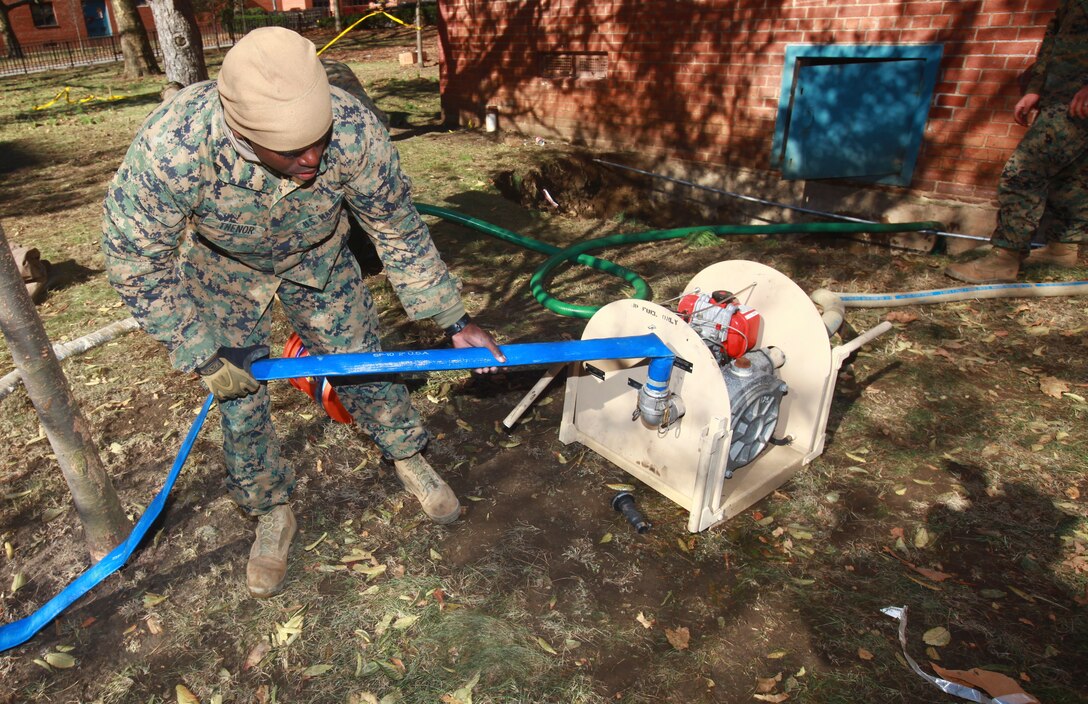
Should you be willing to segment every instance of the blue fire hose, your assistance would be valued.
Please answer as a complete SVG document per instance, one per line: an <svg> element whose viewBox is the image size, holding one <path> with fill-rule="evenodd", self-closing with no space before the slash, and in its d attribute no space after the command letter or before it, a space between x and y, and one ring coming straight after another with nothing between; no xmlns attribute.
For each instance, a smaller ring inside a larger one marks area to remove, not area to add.
<svg viewBox="0 0 1088 704"><path fill-rule="evenodd" d="M499 364L487 349L479 348L339 354L260 360L251 365L253 376L262 381L310 376L331 376L383 374L481 368L494 366L503 368L542 365L601 359L650 359L648 378L653 381L667 384L675 354L654 334L636 336L559 342L515 344L500 347L508 361ZM129 536L119 545L31 615L0 627L0 653L26 642L70 605L87 593L125 563L143 539L151 525L157 520L213 404L213 396L208 396L187 434L161 489L138 520Z"/></svg>

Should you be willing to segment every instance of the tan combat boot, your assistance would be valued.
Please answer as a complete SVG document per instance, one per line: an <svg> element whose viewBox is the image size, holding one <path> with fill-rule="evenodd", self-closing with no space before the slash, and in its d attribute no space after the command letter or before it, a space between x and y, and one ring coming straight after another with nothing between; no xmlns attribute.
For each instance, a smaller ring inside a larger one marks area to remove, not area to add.
<svg viewBox="0 0 1088 704"><path fill-rule="evenodd" d="M425 513L436 523L447 524L456 520L460 515L461 509L458 499L446 482L441 479L421 454L418 453L407 458L394 461L396 475L408 491L419 500Z"/></svg>
<svg viewBox="0 0 1088 704"><path fill-rule="evenodd" d="M252 547L247 568L247 585L251 595L257 598L266 598L276 595L281 591L286 578L287 564L287 557L292 539L296 533L297 525L291 509L286 505L279 505L266 514L259 517L256 532L256 539Z"/></svg>
<svg viewBox="0 0 1088 704"><path fill-rule="evenodd" d="M1014 282L1017 277L1023 255L1017 250L994 247L993 251L982 258L967 262L950 265L945 270L945 274L955 279L972 284L984 284Z"/></svg>
<svg viewBox="0 0 1088 704"><path fill-rule="evenodd" d="M1044 247L1033 250L1028 256L1024 263L1034 265L1052 265L1066 267L1073 267L1077 265L1078 253L1078 245L1073 243L1049 242Z"/></svg>

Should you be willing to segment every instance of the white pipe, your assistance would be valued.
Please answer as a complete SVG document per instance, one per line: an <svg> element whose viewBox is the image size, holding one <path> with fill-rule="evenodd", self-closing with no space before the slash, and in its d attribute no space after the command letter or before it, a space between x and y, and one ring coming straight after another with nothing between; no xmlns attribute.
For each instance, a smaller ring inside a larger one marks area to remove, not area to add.
<svg viewBox="0 0 1088 704"><path fill-rule="evenodd" d="M135 319L131 317L114 323L76 339L65 343L58 343L53 346L53 351L59 361L71 356L85 352L109 341L122 334L138 329L138 325ZM0 401L15 390L22 379L18 368L0 379Z"/></svg>
<svg viewBox="0 0 1088 704"><path fill-rule="evenodd" d="M838 294L822 288L814 291L810 294L810 299L823 310L822 318L830 339L840 328L845 318L845 307L841 298L842 294Z"/></svg>
<svg viewBox="0 0 1088 704"><path fill-rule="evenodd" d="M826 292L839 298L844 306L850 308L890 307L931 304L980 299L1008 298L1050 297L1081 295L1088 295L1088 280L1067 282L1034 282L991 284L909 292L867 293Z"/></svg>
<svg viewBox="0 0 1088 704"><path fill-rule="evenodd" d="M561 372L565 365L563 362L550 366L541 378L515 407L502 422L507 429L512 429L514 425L517 421L534 401L538 398L545 389L557 376Z"/></svg>

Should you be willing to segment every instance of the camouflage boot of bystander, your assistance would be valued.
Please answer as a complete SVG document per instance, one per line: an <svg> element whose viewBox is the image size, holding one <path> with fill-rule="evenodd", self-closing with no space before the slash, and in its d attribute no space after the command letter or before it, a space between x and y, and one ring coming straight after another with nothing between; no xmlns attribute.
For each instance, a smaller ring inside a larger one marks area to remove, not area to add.
<svg viewBox="0 0 1088 704"><path fill-rule="evenodd" d="M1021 262L1025 255L1017 250L994 247L992 252L981 258L967 262L952 264L945 269L945 274L950 277L971 284L985 284L1014 282L1018 275Z"/></svg>
<svg viewBox="0 0 1088 704"><path fill-rule="evenodd" d="M447 524L456 520L460 515L461 509L458 499L446 482L441 479L422 455L418 453L407 458L394 461L396 475L408 491L419 500L425 513L436 523Z"/></svg>
<svg viewBox="0 0 1088 704"><path fill-rule="evenodd" d="M1073 267L1077 265L1078 257L1078 245L1074 243L1049 242L1044 246L1034 250L1030 253L1025 261L1026 265L1051 265L1063 267Z"/></svg>
<svg viewBox="0 0 1088 704"><path fill-rule="evenodd" d="M287 558L291 542L297 530L297 524L290 507L284 504L275 507L267 513L259 517L256 532L256 539L252 547L247 567L247 585L251 595L257 598L267 598L278 594L282 589L286 578Z"/></svg>

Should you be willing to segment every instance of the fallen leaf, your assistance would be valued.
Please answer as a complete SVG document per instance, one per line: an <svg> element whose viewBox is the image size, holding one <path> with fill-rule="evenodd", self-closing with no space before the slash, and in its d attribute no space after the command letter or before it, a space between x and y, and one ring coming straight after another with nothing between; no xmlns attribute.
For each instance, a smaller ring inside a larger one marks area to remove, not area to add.
<svg viewBox="0 0 1088 704"><path fill-rule="evenodd" d="M778 673L774 677L768 678L756 678L756 693L769 693L774 691L782 678L782 673Z"/></svg>
<svg viewBox="0 0 1088 704"><path fill-rule="evenodd" d="M26 584L27 580L25 574L22 572L17 572L13 577L12 584L10 590L13 594Z"/></svg>
<svg viewBox="0 0 1088 704"><path fill-rule="evenodd" d="M604 544L609 543L613 540L613 535L611 532L607 532L599 539L599 544Z"/></svg>
<svg viewBox="0 0 1088 704"><path fill-rule="evenodd" d="M765 657L768 659L780 659L784 657L787 653L787 651L779 649L768 653Z"/></svg>
<svg viewBox="0 0 1088 704"><path fill-rule="evenodd" d="M304 547L304 551L308 552L314 549L321 543L325 540L328 534L325 531L318 539Z"/></svg>
<svg viewBox="0 0 1088 704"><path fill-rule="evenodd" d="M375 566L366 565L359 563L357 563L352 566L352 570L365 575L369 578L382 574L387 570L387 565L383 564Z"/></svg>
<svg viewBox="0 0 1088 704"><path fill-rule="evenodd" d="M885 317L885 319L891 322L896 323L908 324L917 320L918 320L918 316L912 312L902 311L891 311Z"/></svg>
<svg viewBox="0 0 1088 704"><path fill-rule="evenodd" d="M786 693L779 693L777 694L754 694L753 698L761 701L770 702L774 704L779 704L786 701L790 698L790 695Z"/></svg>
<svg viewBox="0 0 1088 704"><path fill-rule="evenodd" d="M350 553L343 556L338 560L342 563L363 562L373 560L373 555L371 551L365 550L360 548L356 548Z"/></svg>
<svg viewBox="0 0 1088 704"><path fill-rule="evenodd" d="M636 617L636 620L646 629L652 629L655 622L653 619L648 618L640 611Z"/></svg>
<svg viewBox="0 0 1088 704"><path fill-rule="evenodd" d="M857 648L857 654L860 659L866 661L872 660L874 656L871 652L866 649L862 647Z"/></svg>
<svg viewBox="0 0 1088 704"><path fill-rule="evenodd" d="M200 700L183 684L178 684L175 688L177 704L200 704Z"/></svg>
<svg viewBox="0 0 1088 704"><path fill-rule="evenodd" d="M54 652L50 652L44 656L45 661L54 668L61 669L67 669L73 667L76 663L75 658L66 653Z"/></svg>
<svg viewBox="0 0 1088 704"><path fill-rule="evenodd" d="M258 666L271 650L271 645L267 640L262 640L250 650L242 666L242 671L247 671Z"/></svg>
<svg viewBox="0 0 1088 704"><path fill-rule="evenodd" d="M689 647L690 637L690 633L688 627L681 627L675 630L667 628L665 630L666 637L669 643L677 650L684 650Z"/></svg>
<svg viewBox="0 0 1088 704"><path fill-rule="evenodd" d="M951 641L951 635L948 630L943 627L938 626L927 630L923 635L923 642L928 645L940 647L947 646Z"/></svg>
<svg viewBox="0 0 1088 704"><path fill-rule="evenodd" d="M553 655L558 655L557 651L555 651L550 644L541 637L537 637L536 641L539 647L546 652Z"/></svg>
<svg viewBox="0 0 1088 704"><path fill-rule="evenodd" d="M467 431L471 432L473 429L471 425L462 419L456 419L456 424L461 428Z"/></svg>
<svg viewBox="0 0 1088 704"><path fill-rule="evenodd" d="M401 631L406 630L414 624L419 619L419 615L408 615L400 618L393 622L392 627L397 630Z"/></svg>
<svg viewBox="0 0 1088 704"><path fill-rule="evenodd" d="M326 673L334 667L330 664L317 664L319 665L314 665L307 668L301 673L302 678L306 679L320 676Z"/></svg>
<svg viewBox="0 0 1088 704"><path fill-rule="evenodd" d="M920 526L915 532L912 542L916 548L925 548L931 541L930 535L927 529L923 526Z"/></svg>
<svg viewBox="0 0 1088 704"><path fill-rule="evenodd" d="M473 690L479 680L480 674L478 671L465 685L451 693L446 694L439 698L443 704L473 704Z"/></svg>
<svg viewBox="0 0 1088 704"><path fill-rule="evenodd" d="M1023 591L1012 585L1008 585L1009 589L1018 596L1030 603L1035 603L1036 599L1031 595Z"/></svg>
<svg viewBox="0 0 1088 704"><path fill-rule="evenodd" d="M148 592L143 595L143 604L144 608L151 608L161 603L166 600L169 596L156 594L157 593Z"/></svg>
<svg viewBox="0 0 1088 704"><path fill-rule="evenodd" d="M1068 383L1052 376L1044 376L1039 379L1039 386L1041 391L1048 396L1058 399L1062 398L1062 394L1070 391L1070 387Z"/></svg>
<svg viewBox="0 0 1088 704"><path fill-rule="evenodd" d="M622 491L631 492L635 491L635 486L631 484L623 483L610 483L605 486L612 490L617 491L624 492Z"/></svg>

